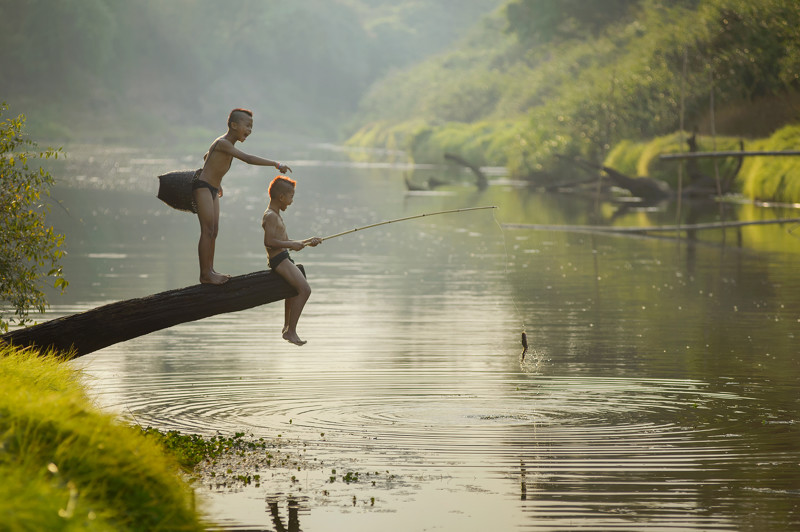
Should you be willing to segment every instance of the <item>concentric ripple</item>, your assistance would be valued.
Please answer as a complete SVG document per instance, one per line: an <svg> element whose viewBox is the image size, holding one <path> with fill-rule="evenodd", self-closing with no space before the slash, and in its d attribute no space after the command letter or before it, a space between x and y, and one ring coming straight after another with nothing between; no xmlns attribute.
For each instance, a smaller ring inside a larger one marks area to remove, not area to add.
<svg viewBox="0 0 800 532"><path fill-rule="evenodd" d="M438 371L423 372L371 371L355 375L349 372L317 374L286 372L268 376L209 373L192 375L191 379L170 373L127 376L123 385L97 380L91 385L109 407L134 416L140 422L200 433L248 430L256 436L272 436L279 433L315 441L324 438L328 447L367 450L380 447L382 454L417 452L427 457L434 455L445 461L464 455L514 459L531 448L568 446L590 454L613 445L629 449L657 446L662 458L676 459L681 451L667 447L687 445L693 455L719 453L733 427L708 418L724 402L735 408L749 402L737 395L709 391L704 383L675 380L575 377L528 377L502 372L461 372L454 380Z"/></svg>

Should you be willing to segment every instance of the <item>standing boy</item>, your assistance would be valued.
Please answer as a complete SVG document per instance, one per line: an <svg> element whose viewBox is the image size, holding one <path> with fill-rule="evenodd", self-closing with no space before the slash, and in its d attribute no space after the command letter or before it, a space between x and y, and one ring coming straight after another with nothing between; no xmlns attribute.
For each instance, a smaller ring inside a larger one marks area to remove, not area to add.
<svg viewBox="0 0 800 532"><path fill-rule="evenodd" d="M318 246L323 240L315 237L300 241L289 240L286 227L280 213L288 208L292 204L295 192L296 181L279 174L271 183L269 187L270 204L262 217L262 227L264 231L264 243L269 259L270 268L279 274L297 291L298 295L285 300L285 318L282 334L284 339L296 345L302 345L306 343L298 337L296 329L300 315L311 293L311 289L305 277L289 256L289 249L296 251L302 250L306 246Z"/></svg>
<svg viewBox="0 0 800 532"><path fill-rule="evenodd" d="M234 157L248 164L263 166L273 166L280 172L284 173L291 170L287 165L274 161L245 153L234 146L237 141L242 142L250 135L253 125L253 114L250 110L238 108L230 112L228 120L228 130L226 134L216 139L204 157L204 165L199 175L191 185L201 230L198 246L198 252L200 267L200 282L210 284L224 284L231 276L217 273L213 266L216 239L219 226L219 204L217 198L222 196L221 180L229 169Z"/></svg>

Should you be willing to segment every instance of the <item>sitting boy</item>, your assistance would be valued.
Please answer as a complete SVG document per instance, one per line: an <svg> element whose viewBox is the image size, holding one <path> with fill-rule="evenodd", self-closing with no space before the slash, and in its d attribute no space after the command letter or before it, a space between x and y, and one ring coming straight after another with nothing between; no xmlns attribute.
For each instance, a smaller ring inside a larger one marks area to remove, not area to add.
<svg viewBox="0 0 800 532"><path fill-rule="evenodd" d="M295 191L296 181L279 174L271 183L269 187L270 204L262 217L262 227L264 231L264 243L269 259L270 268L279 274L297 291L298 295L285 300L285 318L282 334L284 339L296 345L304 345L306 341L301 340L298 335L296 329L300 315L311 293L311 289L304 275L289 256L289 249L296 251L302 250L306 246L318 246L323 240L315 237L300 241L289 240L286 227L280 213L288 208L293 202Z"/></svg>
<svg viewBox="0 0 800 532"><path fill-rule="evenodd" d="M228 130L226 134L216 139L204 157L204 165L198 177L191 185L201 230L198 246L198 252L200 267L200 283L224 284L231 276L217 273L213 266L216 239L219 226L219 204L217 198L222 196L221 180L230 168L234 157L248 164L263 166L273 166L280 172L284 173L291 170L287 165L274 161L245 153L234 146L237 141L242 142L250 135L253 125L253 113L246 109L237 108L230 112L228 120Z"/></svg>

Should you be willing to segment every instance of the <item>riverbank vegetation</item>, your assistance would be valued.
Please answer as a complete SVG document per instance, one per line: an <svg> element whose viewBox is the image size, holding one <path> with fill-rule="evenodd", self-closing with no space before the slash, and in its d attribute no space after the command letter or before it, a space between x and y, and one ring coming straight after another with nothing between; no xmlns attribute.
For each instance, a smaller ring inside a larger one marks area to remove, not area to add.
<svg viewBox="0 0 800 532"><path fill-rule="evenodd" d="M0 478L0 521L7 530L203 530L205 525L195 509L192 491L180 477L177 465L158 444L111 417L96 410L79 381L80 374L53 356L41 357L36 352L0 346Z"/></svg>
<svg viewBox="0 0 800 532"><path fill-rule="evenodd" d="M576 156L590 160L623 165L633 175L643 175L642 166L652 169L654 148L671 143L670 151L686 150L676 132L682 129L702 135L702 149L716 147L738 149L738 139L745 139L748 149L791 144L794 128L782 129L800 121L800 4L790 0L751 3L746 0L618 0L567 0L563 1L511 0L489 17L458 46L410 68L393 73L374 85L362 102L348 142L352 145L406 150L415 162L441 162L443 153L456 152L476 164L506 166L512 177L547 182L573 170L566 159ZM737 178L737 188L752 198L800 202L794 182L800 178L800 166L791 159L748 161ZM678 175L664 167L661 174ZM781 176L768 174L777 168Z"/></svg>
<svg viewBox="0 0 800 532"><path fill-rule="evenodd" d="M375 505L377 491L392 490L398 480L392 473L344 469L305 456L308 441L291 441L278 435L270 439L249 437L245 434L203 436L128 424L98 410L86 394L80 373L53 352L41 357L37 351L0 345L0 478L0 527L4 530L171 530L180 531L205 530L212 525L195 505L195 490L201 490L198 499L203 500L202 490L226 492L268 484L283 493L314 494L335 505L354 497L349 485L364 481L358 494L363 504Z"/></svg>
<svg viewBox="0 0 800 532"><path fill-rule="evenodd" d="M58 157L60 150L40 148L24 134L25 115L7 118L7 104L0 103L0 223L0 316L0 332L6 332L11 318L6 317L4 311L13 310L17 324L25 324L30 310L44 312L47 302L43 289L46 278L51 280L56 288L63 291L69 285L63 274L61 265L64 237L45 221L50 205L46 202L55 179L40 166L44 160Z"/></svg>
<svg viewBox="0 0 800 532"><path fill-rule="evenodd" d="M722 181L728 176L735 176L735 191L758 201L781 203L800 203L800 158L789 156L744 157L740 167L736 157L716 159L701 159L691 163L696 173L715 180L718 175ZM653 177L669 183L673 190L678 190L678 162L660 160L659 155L687 152L686 141L690 136L687 132L677 132L644 142L622 141L613 148L605 160L605 165L629 175ZM796 151L800 145L800 125L786 125L767 138L756 139L728 136L697 136L697 151L738 151L742 149L749 151Z"/></svg>

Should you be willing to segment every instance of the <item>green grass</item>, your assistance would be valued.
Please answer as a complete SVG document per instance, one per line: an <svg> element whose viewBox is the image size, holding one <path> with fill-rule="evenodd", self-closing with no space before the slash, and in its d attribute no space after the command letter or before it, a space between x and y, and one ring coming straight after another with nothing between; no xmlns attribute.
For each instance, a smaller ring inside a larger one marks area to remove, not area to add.
<svg viewBox="0 0 800 532"><path fill-rule="evenodd" d="M180 475L177 463L154 441L143 436L140 431L117 422L112 416L100 412L91 404L80 382L80 373L55 356L40 357L35 352L0 345L0 499L0 523L8 530L102 530L117 529L157 531L203 530L205 525L195 509L192 491Z"/></svg>
<svg viewBox="0 0 800 532"><path fill-rule="evenodd" d="M745 157L734 183L734 189L741 192L745 197L756 200L796 204L800 203L800 157ZM643 142L623 141L614 146L605 160L605 165L632 176L648 176L666 181L675 190L677 186L678 161L661 161L658 155L687 151L685 144L686 132L682 136L677 132ZM748 151L783 151L796 150L800 142L800 126L790 125L780 129L768 138L747 140L743 147ZM698 136L698 151L740 151L739 138L718 136L715 141L709 136ZM733 173L737 164L735 157L716 159L719 173L723 177ZM696 162L698 171L709 176L715 176L714 159L701 159Z"/></svg>
<svg viewBox="0 0 800 532"><path fill-rule="evenodd" d="M800 203L800 157L753 157L746 159L741 171L741 178L743 185L743 192L748 197L760 200L787 203ZM776 151L797 150L800 142L800 126L794 125L789 125L777 131L769 138L760 140L752 144L751 149L769 151Z"/></svg>

